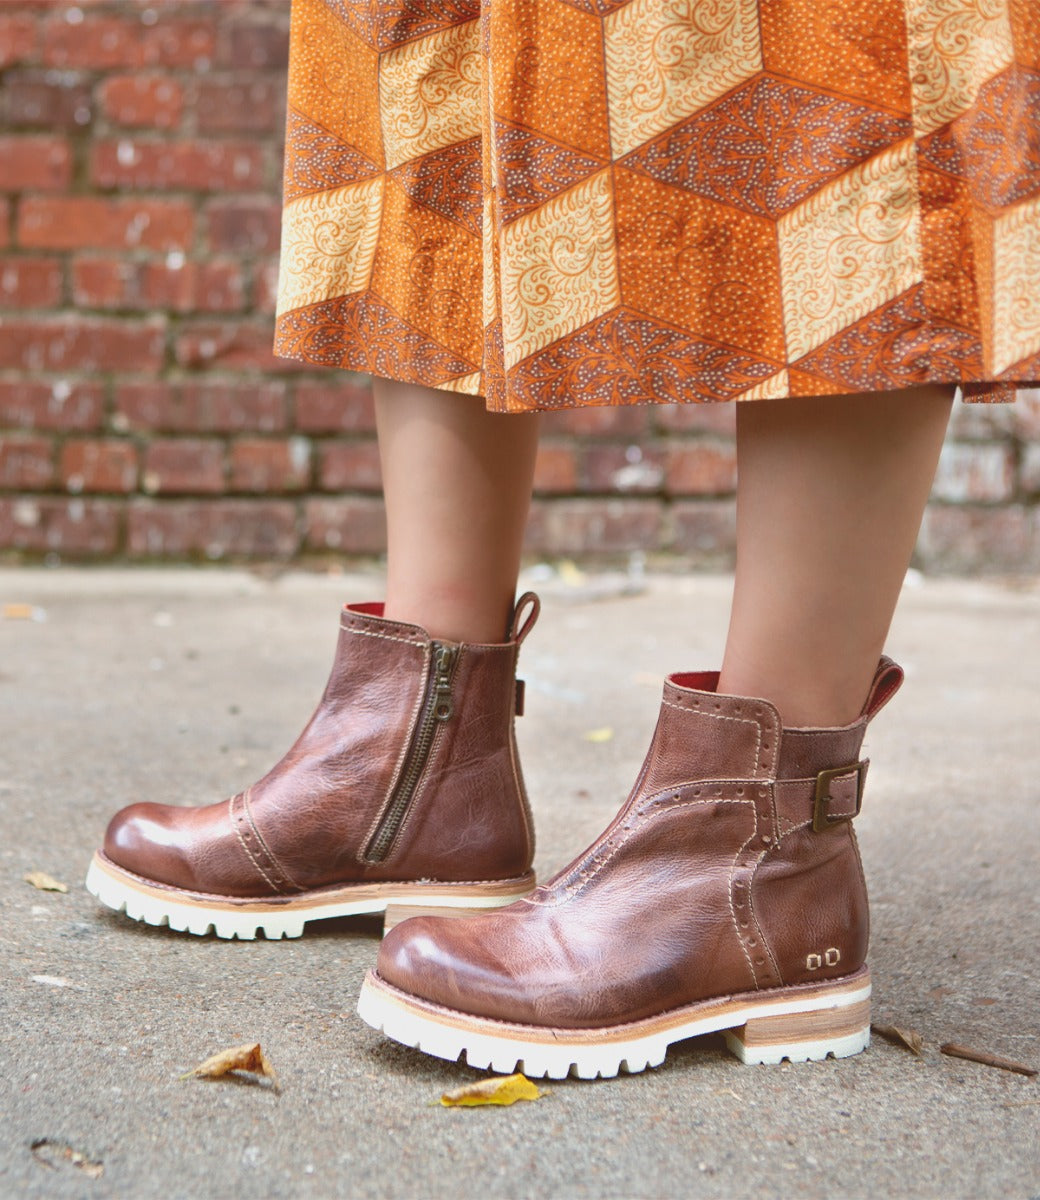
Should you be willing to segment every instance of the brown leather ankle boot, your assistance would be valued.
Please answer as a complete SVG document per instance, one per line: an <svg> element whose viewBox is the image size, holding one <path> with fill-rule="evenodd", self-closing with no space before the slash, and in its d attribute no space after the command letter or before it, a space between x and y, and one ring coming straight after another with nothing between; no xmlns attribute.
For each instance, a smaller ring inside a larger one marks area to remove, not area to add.
<svg viewBox="0 0 1040 1200"><path fill-rule="evenodd" d="M868 929L866 889L851 820L858 813L867 763L858 759L866 724L901 684L902 671L888 659L881 661L860 719L843 729L783 729L777 709L765 701L716 694L717 674L676 674L667 680L657 729L638 781L620 813L594 845L533 895L502 910L452 922L425 917L403 923L382 942L377 968L366 977L358 1006L361 1017L393 1038L430 1054L508 1073L520 1067L529 1075L604 1077L660 1064L671 1042L724 1029L731 1049L746 1063L853 1055L868 1044L870 980L865 963Z"/></svg>
<svg viewBox="0 0 1040 1200"><path fill-rule="evenodd" d="M420 627L383 619L381 604L344 607L335 661L322 700L306 728L283 759L258 783L222 803L194 809L146 803L132 805L115 815L88 872L87 888L105 904L149 924L229 938L300 936L307 920L386 910L388 926L412 910L451 912L505 905L532 889L533 827L516 751L513 719L522 693L514 675L519 647L537 618L538 599L529 593L519 600L504 644L476 645L434 640Z"/></svg>

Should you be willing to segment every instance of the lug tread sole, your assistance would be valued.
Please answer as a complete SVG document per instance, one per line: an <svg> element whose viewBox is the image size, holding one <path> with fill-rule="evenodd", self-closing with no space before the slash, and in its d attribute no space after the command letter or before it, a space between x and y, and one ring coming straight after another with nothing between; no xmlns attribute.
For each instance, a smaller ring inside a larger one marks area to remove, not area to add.
<svg viewBox="0 0 1040 1200"><path fill-rule="evenodd" d="M559 1029L521 1025L475 1016L434 1004L395 988L369 970L358 1001L358 1013L365 1022L401 1044L450 1061L465 1060L469 1066L505 1074L521 1071L530 1077L612 1078L620 1073L636 1073L662 1064L670 1045L694 1036L724 1032L729 1049L745 1064L771 1064L847 1057L866 1049L870 1040L870 974L865 966L851 976L821 984L800 985L703 1001L661 1015L626 1024L590 1029Z"/></svg>
<svg viewBox="0 0 1040 1200"><path fill-rule="evenodd" d="M424 881L350 884L276 899L267 898L243 899L196 893L152 882L120 868L99 851L95 854L86 877L86 889L105 906L141 922L199 936L211 934L223 939L255 940L259 934L272 940L301 937L307 922L345 916L384 913L386 929L408 916L426 912L446 916L460 916L506 905L529 894L536 884L533 874L510 880L460 883Z"/></svg>

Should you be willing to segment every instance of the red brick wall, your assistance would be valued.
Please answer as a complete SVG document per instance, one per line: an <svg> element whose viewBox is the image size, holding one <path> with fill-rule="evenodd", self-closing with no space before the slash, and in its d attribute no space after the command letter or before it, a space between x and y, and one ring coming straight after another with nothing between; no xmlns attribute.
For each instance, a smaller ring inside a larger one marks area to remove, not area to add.
<svg viewBox="0 0 1040 1200"><path fill-rule="evenodd" d="M368 555L383 549L384 532L370 398L364 378L340 372L304 370L270 355L277 259L289 0L6 0L0 14L0 557L99 560L289 558L331 552ZM528 544L533 554L556 556L648 550L723 566L733 555L735 469L730 406L578 411L547 420ZM919 549L922 565L966 570L1040 568L1040 396L1010 408L965 407L954 422Z"/></svg>

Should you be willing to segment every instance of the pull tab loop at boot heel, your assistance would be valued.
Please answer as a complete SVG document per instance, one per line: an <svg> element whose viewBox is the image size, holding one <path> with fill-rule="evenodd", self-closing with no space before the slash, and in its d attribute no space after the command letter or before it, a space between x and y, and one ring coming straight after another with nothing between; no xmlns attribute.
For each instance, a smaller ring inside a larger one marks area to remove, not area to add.
<svg viewBox="0 0 1040 1200"><path fill-rule="evenodd" d="M837 1058L849 1057L866 1049L870 1041L870 997L846 1006L818 1009L814 1011L750 1019L745 1025L724 1031L727 1045L731 1052L745 1064L778 1064L785 1059L792 1062L821 1061L830 1056Z"/></svg>

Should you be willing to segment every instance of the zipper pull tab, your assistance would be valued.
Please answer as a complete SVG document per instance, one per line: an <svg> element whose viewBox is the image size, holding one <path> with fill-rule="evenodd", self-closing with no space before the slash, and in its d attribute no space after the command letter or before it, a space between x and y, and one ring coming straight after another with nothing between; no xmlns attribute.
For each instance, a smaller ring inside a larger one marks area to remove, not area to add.
<svg viewBox="0 0 1040 1200"><path fill-rule="evenodd" d="M434 688L434 701L433 710L435 719L440 722L447 722L453 715L453 701L451 693L451 674L458 652L456 647L439 646L436 655L436 670Z"/></svg>

